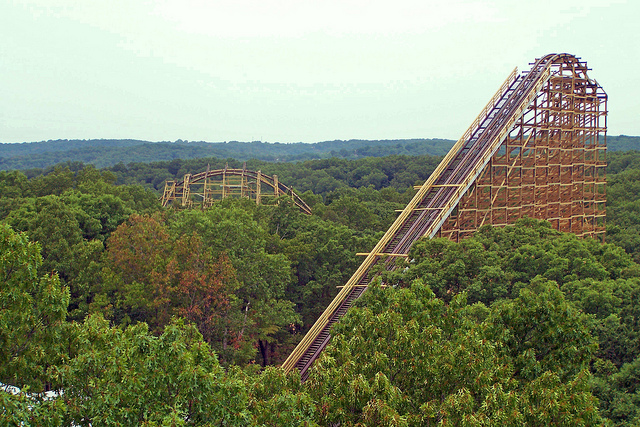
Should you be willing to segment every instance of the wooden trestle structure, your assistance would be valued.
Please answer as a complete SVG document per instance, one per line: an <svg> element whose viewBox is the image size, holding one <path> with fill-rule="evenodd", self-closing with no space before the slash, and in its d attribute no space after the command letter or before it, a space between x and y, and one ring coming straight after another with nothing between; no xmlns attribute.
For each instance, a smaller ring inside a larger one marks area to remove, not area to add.
<svg viewBox="0 0 640 427"><path fill-rule="evenodd" d="M443 236L457 241L473 234L482 224L508 225L523 217L546 219L558 230L591 237L604 236L607 96L597 82L588 77L586 63L570 54L550 54L535 61L531 69L521 74L514 70L416 194L396 220L283 364L285 372L297 368L305 380L311 366L330 340L330 328L368 288L371 268L380 263L387 269L393 269L395 257L406 257L412 244L422 237Z"/></svg>
<svg viewBox="0 0 640 427"><path fill-rule="evenodd" d="M289 196L302 212L311 215L311 209L291 188L279 182L277 175L269 176L257 171L246 170L246 166L241 169L228 168L226 165L224 169L210 170L196 174L185 174L182 181L166 181L161 203L164 208L172 202L186 208L198 207L205 208L211 206L215 201L227 198L248 198L254 200L260 205L264 199L271 197Z"/></svg>

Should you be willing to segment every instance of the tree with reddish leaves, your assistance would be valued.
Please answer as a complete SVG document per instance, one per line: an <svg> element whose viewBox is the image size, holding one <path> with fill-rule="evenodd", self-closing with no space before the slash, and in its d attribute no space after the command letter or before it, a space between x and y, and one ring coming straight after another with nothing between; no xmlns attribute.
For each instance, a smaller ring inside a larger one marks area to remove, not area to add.
<svg viewBox="0 0 640 427"><path fill-rule="evenodd" d="M105 299L111 301L111 309L114 321L124 324L141 321L147 322L153 332L160 332L171 318L171 312L175 264L170 236L165 226L157 216L146 216L132 215L127 222L123 223L113 232L107 243L105 262L106 266L103 270L103 292L107 294Z"/></svg>
<svg viewBox="0 0 640 427"><path fill-rule="evenodd" d="M241 312L241 302L235 294L239 287L235 269L225 253L206 246L200 236L194 233L190 235L178 233L173 238L161 217L133 215L127 222L119 226L108 241L104 267L102 271L102 288L95 299L94 311L99 311L108 316L116 323L124 324L146 322L154 333L159 334L174 316L182 317L196 325L206 341L218 352L223 362L235 361L233 353L246 353L241 359L248 360L246 354L253 354L251 335L243 333L253 323Z"/></svg>
<svg viewBox="0 0 640 427"><path fill-rule="evenodd" d="M175 275L176 284L173 288L175 307L173 312L197 325L205 340L211 343L221 330L224 336L224 322L231 306L231 294L238 287L234 269L227 256L223 253L216 255L203 246L202 238L193 233L190 237L184 237L177 240L174 247Z"/></svg>

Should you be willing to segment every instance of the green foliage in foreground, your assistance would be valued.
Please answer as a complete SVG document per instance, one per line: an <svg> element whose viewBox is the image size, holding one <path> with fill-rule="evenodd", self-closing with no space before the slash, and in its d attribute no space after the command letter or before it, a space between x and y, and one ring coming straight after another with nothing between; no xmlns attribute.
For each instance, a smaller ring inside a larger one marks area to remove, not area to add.
<svg viewBox="0 0 640 427"><path fill-rule="evenodd" d="M411 263L402 263L398 273L386 275L386 281L400 287L408 286L416 279L431 287L437 297L445 301L451 301L463 291L472 305L474 316L484 321L490 316L487 311L501 308L532 293L523 295L523 290L542 292L537 284L546 282L554 284L558 290L547 294L545 298L549 303L560 297L568 302L570 308L586 315L584 323L599 345L589 362L594 375L590 382L593 391L600 400L600 412L618 425L635 425L640 419L640 408L637 397L640 386L637 369L640 351L640 268L620 247L552 230L548 223L530 220L520 220L515 226L502 228L484 227L475 236L460 243L455 243L442 239L424 240L414 245L410 253ZM545 331L538 322L550 313L546 310L530 310L535 304L529 303L511 313L524 319L521 329L526 340L506 334L501 340L504 344L529 342L535 351L529 360L523 358L519 370L541 372L547 370L550 363L561 363L572 358L581 346L567 347L568 353L553 353L558 350L553 344L563 333L570 342L577 338L569 333L578 333L576 325L565 328L558 327Z"/></svg>
<svg viewBox="0 0 640 427"><path fill-rule="evenodd" d="M185 326L182 322L172 322L158 338L150 334L143 323L123 329L109 327L108 323L99 317L92 316L72 331L72 356L65 365L52 369L53 379L59 383L63 391L62 400L66 409L65 418L76 425L85 425L89 419L93 425L241 425L246 422L248 415L244 409L246 398L246 391L243 383L228 377L220 366L215 355L194 326Z"/></svg>
<svg viewBox="0 0 640 427"><path fill-rule="evenodd" d="M331 346L321 358L305 388L318 401L320 424L433 426L438 425L597 425L600 421L596 400L589 391L587 366L595 344L588 331L586 316L571 308L553 282L540 281L522 291L519 297L509 302L487 309L487 318L482 322L475 321L463 295L455 296L448 305L418 280L407 289L395 289L373 287L337 327ZM528 330L534 318L537 330L532 335Z"/></svg>
<svg viewBox="0 0 640 427"><path fill-rule="evenodd" d="M26 235L14 233L8 225L0 223L0 382L17 385L21 387L28 386L37 391L41 391L46 381L45 365L58 363L59 346L69 298L68 289L62 287L56 274L38 276L38 268L42 261L39 244L28 241Z"/></svg>
<svg viewBox="0 0 640 427"><path fill-rule="evenodd" d="M4 363L3 380L8 384L29 385L21 379L26 365L40 374L39 380L58 394L46 398L27 388L15 396L0 390L3 407L0 417L2 424L25 422L36 425L311 425L411 426L432 425L601 425L605 414L614 425L632 425L637 419L635 396L637 357L618 368L597 344L612 331L605 331L612 313L624 320L628 302L610 298L608 309L599 313L584 313L594 295L588 291L598 283L605 284L614 276L636 289L638 266L623 252L553 231L544 223L528 221L503 229L484 228L477 236L460 244L434 239L416 245L413 264L393 276L397 287L373 286L333 331L333 340L303 384L294 373L287 377L278 368L268 368L260 374L248 367L244 372L234 367L226 371L196 328L178 320L171 321L159 335L150 333L145 323L113 328L98 314L83 321L41 331L60 344L53 359L38 350L48 339L28 342L12 364ZM475 278L486 270L473 252L479 244L489 260L500 254L506 261L498 266L506 277L518 277L518 282L505 281L509 295L468 303ZM24 276L12 274L19 266L33 272L40 259L37 251L25 260L18 256L33 245L5 225L3 229L4 268L13 291ZM434 292L428 285L440 271L428 269L459 250L464 254L461 274L452 277L445 271L437 280L445 283ZM548 248L558 258L567 247L577 264L558 275L556 263L546 263L536 247ZM63 315L66 299L39 295L37 303ZM535 267L525 271L519 260L523 253L536 254L527 263ZM65 295L57 280L52 295ZM6 304L0 313L5 320L12 310ZM43 357L31 358L34 349Z"/></svg>

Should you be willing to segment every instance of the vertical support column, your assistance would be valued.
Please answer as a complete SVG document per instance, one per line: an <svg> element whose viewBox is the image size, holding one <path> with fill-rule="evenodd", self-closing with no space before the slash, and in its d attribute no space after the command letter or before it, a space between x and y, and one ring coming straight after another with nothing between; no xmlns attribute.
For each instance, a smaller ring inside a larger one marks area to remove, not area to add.
<svg viewBox="0 0 640 427"><path fill-rule="evenodd" d="M257 170L256 189L256 203L258 206L261 202L261 189L262 177L261 170Z"/></svg>
<svg viewBox="0 0 640 427"><path fill-rule="evenodd" d="M166 207L169 201L175 200L176 182L174 181L166 181L165 183L165 187L161 201L161 203L162 207Z"/></svg>
<svg viewBox="0 0 640 427"><path fill-rule="evenodd" d="M243 168L240 177L240 198L244 198L247 197L247 190L246 192L247 181L245 165L243 165Z"/></svg>
<svg viewBox="0 0 640 427"><path fill-rule="evenodd" d="M184 175L183 183L184 181L183 188L183 193L181 203L182 206L190 206L190 182L191 174Z"/></svg>
<svg viewBox="0 0 640 427"><path fill-rule="evenodd" d="M208 170L207 168L207 173L205 174L203 186L203 195L202 208L207 208L210 204L209 196L207 192L208 176Z"/></svg>
<svg viewBox="0 0 640 427"><path fill-rule="evenodd" d="M224 171L223 169L222 178L221 197L221 199L225 199L227 190L226 185L226 173L227 169L226 165Z"/></svg>

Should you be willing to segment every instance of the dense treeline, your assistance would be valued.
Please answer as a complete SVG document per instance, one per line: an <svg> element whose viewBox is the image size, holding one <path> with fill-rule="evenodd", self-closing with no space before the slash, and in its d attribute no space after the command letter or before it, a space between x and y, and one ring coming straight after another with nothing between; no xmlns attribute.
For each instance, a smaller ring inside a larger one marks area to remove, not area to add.
<svg viewBox="0 0 640 427"><path fill-rule="evenodd" d="M234 158L240 160L256 159L274 162L286 162L335 157L351 159L397 155L445 155L455 141L440 139L404 139L402 140L341 140L312 143L301 143L285 144L256 141L250 142L240 142L236 141L212 143L200 141L153 142L130 140L63 140L15 144L0 144L0 170L43 168L67 161L88 163L98 167L107 167L120 163L169 161L175 159L188 159L208 157L225 158Z"/></svg>
<svg viewBox="0 0 640 427"><path fill-rule="evenodd" d="M276 163L253 160L243 162L232 159L207 158L186 160L178 159L168 162L118 164L103 170L114 173L116 184L142 185L161 194L167 180L182 180L185 174L205 171L208 166L211 170L222 169L226 166L240 169L244 166L250 170L259 170L268 175L277 175L280 181L294 188L297 193L301 194L309 191L308 196L310 200L317 196L326 197L337 190L348 191L352 188L372 187L375 191L390 187L401 192L425 181L440 161L441 157L427 156L390 156L379 158L368 158L356 160L348 160L335 158L294 163ZM68 169L75 173L85 168L85 164L78 162L66 162L56 166L43 169L38 168L22 171L28 179L50 174L56 170Z"/></svg>
<svg viewBox="0 0 640 427"><path fill-rule="evenodd" d="M391 187L402 192L415 184L424 182L435 168L441 159L440 157L426 156L391 156L379 158L368 158L356 160L349 160L334 158L323 160L315 160L296 163L274 163L252 160L243 163L232 159L224 160L209 158L189 160L176 160L169 162L160 162L147 164L137 163L126 165L119 164L108 169L118 176L118 183L125 183L129 184L140 183L161 192L167 180L182 180L185 174L195 171L205 171L208 165L212 170L222 169L227 165L232 168L242 168L244 164L248 170L259 170L268 175L277 175L280 181L292 187L300 194L310 191L315 195L326 197L329 193L339 189L367 187L371 186L376 190Z"/></svg>
<svg viewBox="0 0 640 427"><path fill-rule="evenodd" d="M0 143L0 170L44 168L67 161L91 164L99 168L110 166L120 163L170 161L176 159L189 159L209 157L237 159L241 161L253 159L274 162L284 162L332 158L356 159L366 157L379 157L395 155L418 156L428 155L432 156L445 155L456 141L440 139L364 140L339 140L310 143L279 144L258 141L248 142L235 141L211 143L202 141L153 142L134 140L101 140L59 140L14 144ZM621 135L607 137L607 144L610 151L640 150L640 137Z"/></svg>
<svg viewBox="0 0 640 427"><path fill-rule="evenodd" d="M358 265L355 253L369 250L413 194L412 185L427 178L439 158L397 156L354 160L331 159L294 163L247 163L247 167L276 175L300 192L315 212L311 217L300 213L286 198L260 207L247 200L226 200L205 211L161 210L153 178L155 173L172 178L223 163L214 159L176 160L151 164L136 163L100 170L77 163L46 170L0 172L0 382L23 388L16 396L0 390L2 424L46 425L301 425L435 425L439 423L481 425L634 425L640 421L640 325L638 321L640 290L638 192L639 152L609 155L607 244L553 231L547 223L529 220L504 229L484 228L473 238L458 244L436 238L413 245L410 262L383 276L385 287L374 286L334 331L334 338L305 383L268 365L279 365ZM34 391L65 391L47 400Z"/></svg>
<svg viewBox="0 0 640 427"><path fill-rule="evenodd" d="M640 262L640 152L636 151L621 153L608 153L607 180L607 241L614 243L622 247L631 254L636 262Z"/></svg>

